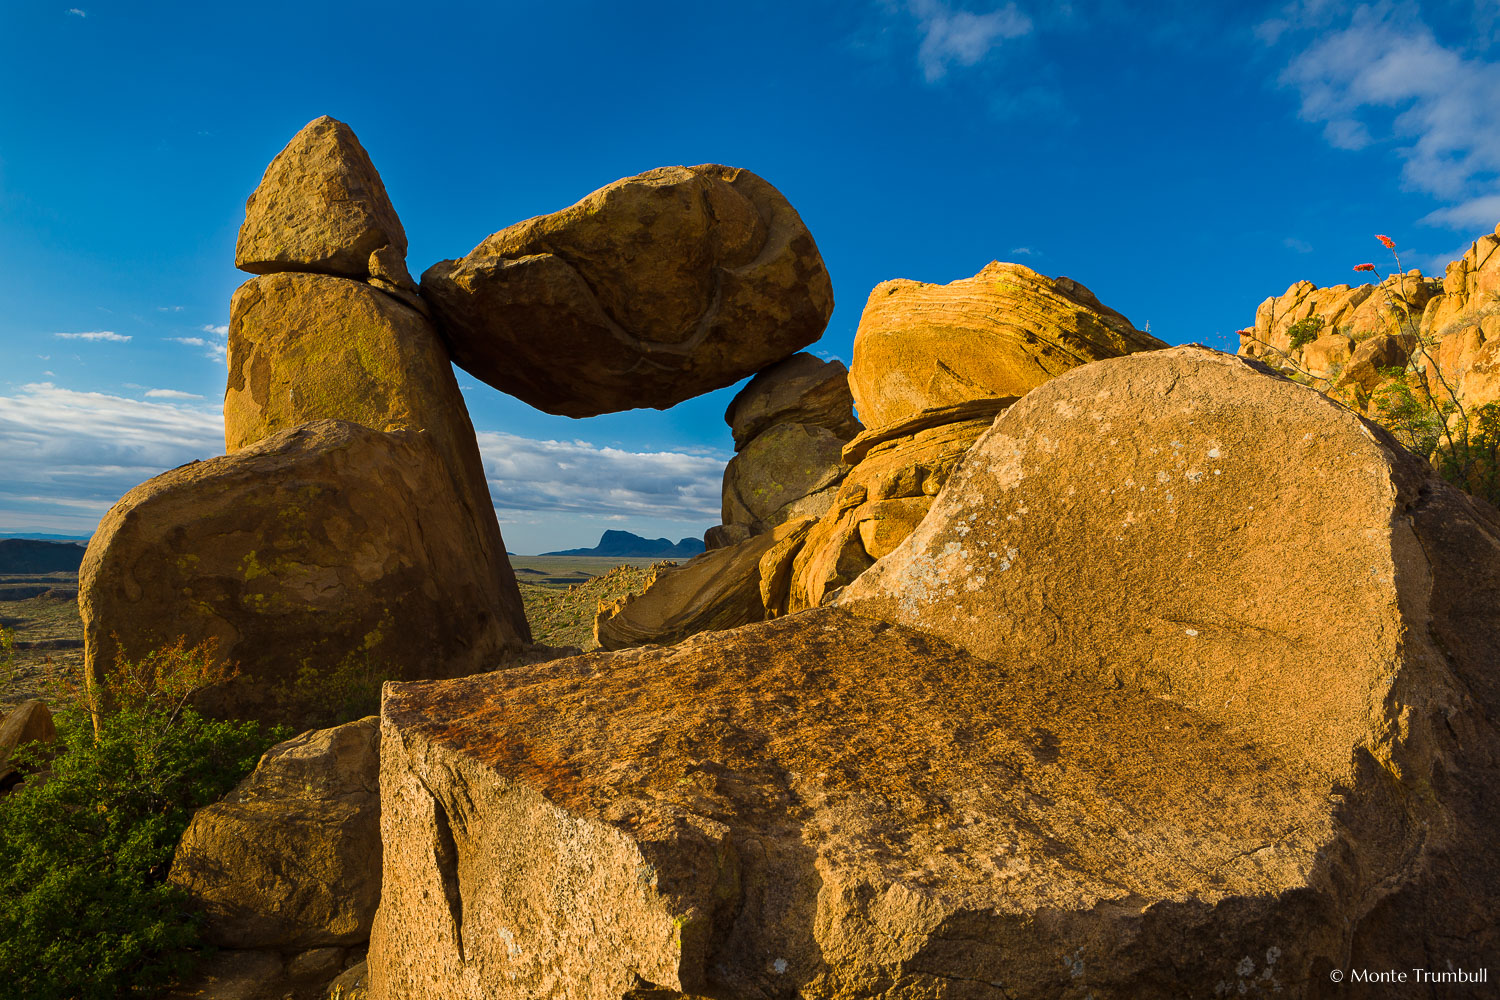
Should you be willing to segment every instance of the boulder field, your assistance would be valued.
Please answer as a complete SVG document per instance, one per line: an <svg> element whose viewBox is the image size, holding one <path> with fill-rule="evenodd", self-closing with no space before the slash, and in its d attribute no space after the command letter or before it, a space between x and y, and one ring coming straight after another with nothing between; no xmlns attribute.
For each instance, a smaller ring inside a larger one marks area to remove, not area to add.
<svg viewBox="0 0 1500 1000"><path fill-rule="evenodd" d="M1335 996L1330 969L1481 966L1500 943L1491 908L1500 883L1490 844L1500 811L1488 790L1500 758L1500 514L1441 481L1378 427L1253 363L1190 346L1094 363L1033 389L982 434L916 530L828 606L663 647L603 652L457 680L388 684L382 712L383 890L368 961L372 997L1034 997Z"/></svg>
<svg viewBox="0 0 1500 1000"><path fill-rule="evenodd" d="M240 674L197 698L210 714L318 724L351 685L384 681L380 716L307 732L272 749L235 793L195 817L169 875L204 915L207 938L224 949L180 997L583 1000L1341 997L1331 970L1481 967L1500 950L1493 831L1500 823L1500 511L1453 488L1376 424L1255 359L1160 343L1074 281L998 262L949 285L886 281L869 295L849 367L808 354L833 311L832 284L811 235L785 197L755 173L721 165L660 168L606 185L567 209L502 228L468 254L409 277L405 233L371 160L346 124L320 117L292 138L248 202L235 262L254 275L231 300L224 455L167 472L130 491L103 519L79 574L88 682L102 712L116 665L177 641L213 641ZM581 416L672 404L753 375L725 412L736 450L705 553L598 612L595 654L533 646L453 364L549 413ZM1439 285L1402 274L1380 287L1295 288L1264 307L1241 352L1317 370L1316 384L1372 392L1433 333L1429 361L1483 396L1500 236L1481 239ZM0 753L46 720L26 706L0 723ZM1324 334L1292 349L1293 324L1312 317ZM1429 997L1414 983L1382 988L1387 997Z"/></svg>

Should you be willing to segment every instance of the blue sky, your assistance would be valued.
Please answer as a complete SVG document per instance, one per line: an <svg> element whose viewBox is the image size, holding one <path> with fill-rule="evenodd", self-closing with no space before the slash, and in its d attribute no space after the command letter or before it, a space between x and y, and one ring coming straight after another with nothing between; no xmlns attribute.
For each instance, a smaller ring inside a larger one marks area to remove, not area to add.
<svg viewBox="0 0 1500 1000"><path fill-rule="evenodd" d="M351 123L380 171L408 233L413 274L518 220L559 209L614 179L665 164L721 162L756 170L786 193L815 236L833 277L837 309L816 352L846 361L869 289L890 277L949 282L1000 258L1073 278L1162 339L1232 349L1260 300L1303 278L1325 285L1350 281L1352 264L1380 258L1373 233L1393 235L1406 263L1434 273L1500 218L1500 3L1275 4L978 2L902 0L737 4L264 2L244 4L0 1L0 387L0 532L87 534L123 491L170 466L219 453L229 295L246 276L231 267L243 205L270 159L306 121L325 113ZM679 538L717 523L720 475L733 447L722 417L733 387L679 405L577 421L540 413L461 374L508 546L521 554L592 543L606 527Z"/></svg>

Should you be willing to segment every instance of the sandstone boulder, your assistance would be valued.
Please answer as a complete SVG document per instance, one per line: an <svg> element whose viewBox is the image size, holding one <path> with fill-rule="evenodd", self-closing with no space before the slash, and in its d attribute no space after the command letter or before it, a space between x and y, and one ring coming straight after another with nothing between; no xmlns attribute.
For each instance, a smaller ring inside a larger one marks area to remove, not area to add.
<svg viewBox="0 0 1500 1000"><path fill-rule="evenodd" d="M799 423L783 423L772 426L752 439L726 466L723 480L721 516L725 525L743 524L756 535L791 519L822 516L832 504L839 485L849 470L840 457L848 441L825 427Z"/></svg>
<svg viewBox="0 0 1500 1000"><path fill-rule="evenodd" d="M342 947L365 943L380 896L379 788L379 722L374 716L330 729L304 733L267 751L254 772L223 800L197 812L179 844L170 877L205 915L204 939L217 946L238 949L298 949L309 952L293 970L294 978L330 980L341 971Z"/></svg>
<svg viewBox="0 0 1500 1000"><path fill-rule="evenodd" d="M885 281L871 292L856 333L849 382L860 418L867 427L876 428L902 421L921 411L985 397L1018 396L1066 370L1097 359L1164 347L1164 343L1134 328L1124 316L1102 305L1087 288L1067 278L1050 279L1021 265L993 262L973 277L941 286L906 280Z"/></svg>
<svg viewBox="0 0 1500 1000"><path fill-rule="evenodd" d="M923 519L933 500L974 441L987 429L999 412L1015 400L1009 397L975 400L926 410L892 425L865 431L844 447L843 458L852 468L840 485L832 506L812 528L794 560L786 602L790 612L821 605L892 549Z"/></svg>
<svg viewBox="0 0 1500 1000"><path fill-rule="evenodd" d="M608 606L601 606L595 624L595 640L602 649L613 650L648 644L670 644L699 632L725 629L765 619L766 613L760 593L760 558L785 535L767 531L731 546L709 550L679 567L669 568L652 575L641 593L628 595Z"/></svg>
<svg viewBox="0 0 1500 1000"><path fill-rule="evenodd" d="M0 718L0 792L5 791L24 780L24 773L11 763L10 757L18 747L35 742L50 743L56 739L56 731L51 714L46 704L39 700L32 699L21 703Z"/></svg>
<svg viewBox="0 0 1500 1000"><path fill-rule="evenodd" d="M459 366L484 381L547 412L579 417L648 406L660 409L736 381L792 354L820 337L833 308L832 286L815 243L793 208L775 188L749 171L717 165L661 168L612 183L565 210L519 223L489 237L465 258L437 263L422 275L422 289Z"/></svg>
<svg viewBox="0 0 1500 1000"><path fill-rule="evenodd" d="M360 279L371 278L371 255L383 251L383 279L411 282L404 265L407 239L379 175L350 127L325 115L305 125L270 163L258 187L246 203L246 218L240 230L235 257L236 267L257 274L287 271L310 271Z"/></svg>
<svg viewBox="0 0 1500 1000"><path fill-rule="evenodd" d="M371 994L380 1000L422 997L823 996L1132 997L1339 995L1332 970L1482 967L1500 942L1491 911L1500 881L1489 834L1500 818L1488 781L1500 761L1500 513L1445 486L1378 428L1253 364L1194 348L1092 364L1031 393L994 422L913 535L832 606L657 648L589 655L458 680L387 685L382 713L382 827L386 892L371 939ZM1418 998L1427 983L1387 993Z"/></svg>
<svg viewBox="0 0 1500 1000"><path fill-rule="evenodd" d="M297 722L315 718L352 688L392 677L449 676L499 666L525 639L493 610L502 604L492 567L480 557L484 545L429 433L406 430L386 433L345 422L321 421L278 433L228 456L182 466L134 488L106 515L89 545L79 577L87 675L94 689L120 656L132 660L184 636L190 644L213 638L223 658L239 664L244 677L206 696L202 707L213 713Z"/></svg>
<svg viewBox="0 0 1500 1000"><path fill-rule="evenodd" d="M839 360L822 361L807 353L798 353L757 373L733 399L726 411L725 420L730 426L736 450L742 450L758 435L776 425L795 424L824 428L843 440L851 439L864 429L853 413L853 400L848 384L848 371Z"/></svg>
<svg viewBox="0 0 1500 1000"><path fill-rule="evenodd" d="M274 433L317 420L346 420L377 430L415 429L428 431L443 457L468 526L478 539L473 555L496 579L489 591L499 598L489 613L503 620L516 635L530 639L519 592L496 520L472 425L444 346L428 320L391 297L359 282L323 275L283 273L254 278L237 290L232 300L229 339L229 374L224 405L226 448L231 453Z"/></svg>

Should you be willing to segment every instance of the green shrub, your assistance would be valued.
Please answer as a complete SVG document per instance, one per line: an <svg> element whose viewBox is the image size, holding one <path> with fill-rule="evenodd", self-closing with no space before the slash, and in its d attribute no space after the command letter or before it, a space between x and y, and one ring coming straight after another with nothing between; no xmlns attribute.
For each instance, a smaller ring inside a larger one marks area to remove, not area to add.
<svg viewBox="0 0 1500 1000"><path fill-rule="evenodd" d="M1324 324L1323 317L1312 316L1291 324L1288 330L1290 341L1290 349L1294 351L1300 349L1317 338Z"/></svg>
<svg viewBox="0 0 1500 1000"><path fill-rule="evenodd" d="M214 663L211 645L186 649L181 643L135 664L124 664L109 689L111 709L91 718L86 706L74 700L58 717L58 741L50 748L33 745L17 755L34 767L50 767L51 777L31 779L0 800L0 970L0 999L17 1000L91 1000L148 994L190 970L199 928L182 892L165 880L178 842L195 811L225 795L254 766L265 749L288 733L251 723L216 722L202 718L187 702L193 691L226 672Z"/></svg>

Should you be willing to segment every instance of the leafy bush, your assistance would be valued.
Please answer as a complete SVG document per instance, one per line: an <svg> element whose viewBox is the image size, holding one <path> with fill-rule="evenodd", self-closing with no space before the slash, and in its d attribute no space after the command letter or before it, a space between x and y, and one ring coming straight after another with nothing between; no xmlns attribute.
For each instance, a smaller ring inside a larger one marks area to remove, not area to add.
<svg viewBox="0 0 1500 1000"><path fill-rule="evenodd" d="M178 842L195 810L220 798L254 767L261 754L287 732L263 730L259 724L206 721L187 702L193 692L230 672L215 661L211 644L186 649L181 642L134 664L123 664L105 692L110 709L95 715L75 700L58 717L58 741L50 748L34 745L16 755L32 766L50 768L50 776L33 778L0 800L0 970L0 999L14 1000L102 1000L150 991L186 973L191 965L199 927L180 890L165 880Z"/></svg>
<svg viewBox="0 0 1500 1000"><path fill-rule="evenodd" d="M1288 330L1291 350L1298 350L1317 338L1324 324L1323 317L1312 316L1291 324Z"/></svg>

